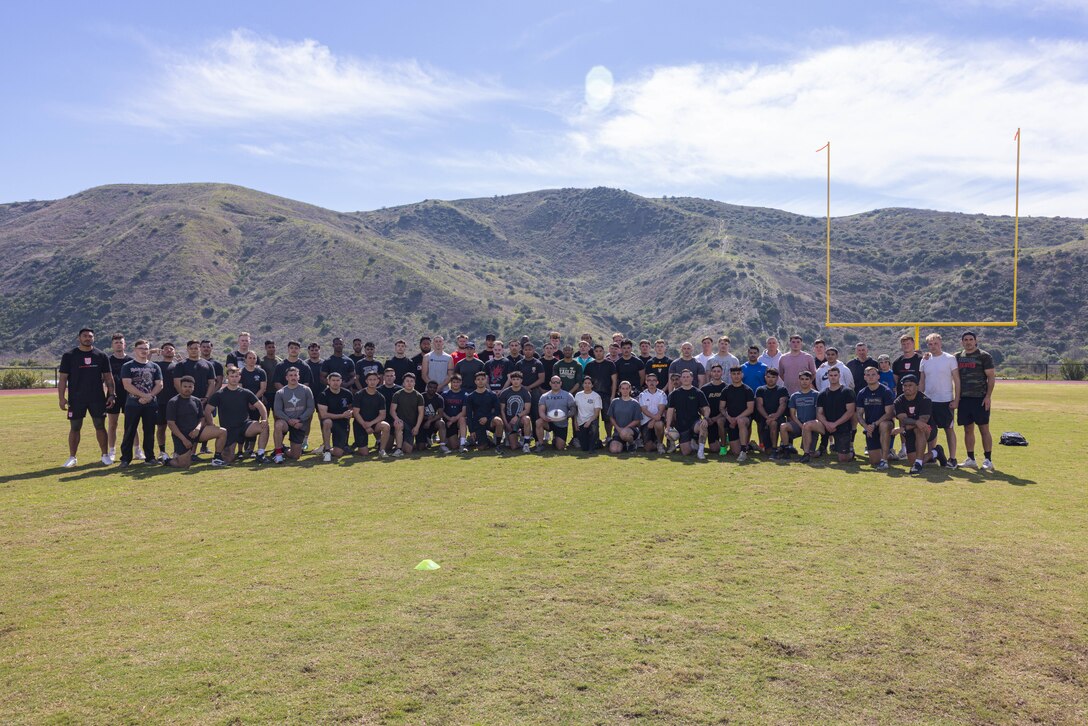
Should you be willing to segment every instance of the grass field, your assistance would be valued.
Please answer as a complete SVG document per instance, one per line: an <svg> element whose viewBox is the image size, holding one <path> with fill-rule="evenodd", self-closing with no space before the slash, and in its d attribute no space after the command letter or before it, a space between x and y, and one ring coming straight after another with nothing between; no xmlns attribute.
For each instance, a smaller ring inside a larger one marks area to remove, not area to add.
<svg viewBox="0 0 1088 726"><path fill-rule="evenodd" d="M920 478L855 466L708 462L578 455L445 457L290 466L180 472L137 466L123 474L97 464L64 471L66 423L51 394L4 397L4 450L0 465L0 718L5 723L279 722L416 723L1088 723L1088 508L1084 468L1088 386L1002 383L998 391L994 429L1023 431L1029 448L995 447L996 474L928 469ZM81 461L95 461L88 420ZM412 570L425 557L443 565L436 573Z"/></svg>

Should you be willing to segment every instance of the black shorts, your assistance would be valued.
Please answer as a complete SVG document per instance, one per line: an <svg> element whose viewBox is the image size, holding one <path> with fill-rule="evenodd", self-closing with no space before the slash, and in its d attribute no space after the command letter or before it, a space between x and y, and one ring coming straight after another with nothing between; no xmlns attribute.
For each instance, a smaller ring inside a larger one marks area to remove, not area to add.
<svg viewBox="0 0 1088 726"><path fill-rule="evenodd" d="M678 443L689 443L696 438L693 428L688 428L686 429L678 429L679 435Z"/></svg>
<svg viewBox="0 0 1088 726"><path fill-rule="evenodd" d="M369 447L369 441L370 435L357 421L353 421L352 423L354 446L357 448L362 448ZM378 434L375 434L375 443L380 445L380 438Z"/></svg>
<svg viewBox="0 0 1088 726"><path fill-rule="evenodd" d="M904 437L906 450L910 453L914 453L916 448L915 444L916 440L913 427L906 429L906 434ZM939 431L938 427L931 425L929 436L927 440L929 443L936 442L938 431Z"/></svg>
<svg viewBox="0 0 1088 726"><path fill-rule="evenodd" d="M981 426L989 424L990 418L990 412L983 407L983 397L961 397L958 409L958 425L963 426L973 424Z"/></svg>
<svg viewBox="0 0 1088 726"><path fill-rule="evenodd" d="M250 426L259 422L255 420L247 420L242 424L238 426L223 429L227 432L225 447L229 448L234 445L245 440L245 432Z"/></svg>
<svg viewBox="0 0 1088 726"><path fill-rule="evenodd" d="M707 443L712 444L718 442L719 438L717 422L711 424L708 420L707 431Z"/></svg>
<svg viewBox="0 0 1088 726"><path fill-rule="evenodd" d="M801 426L797 422L790 420L782 422L788 425L788 434L790 438L793 438L801 436L803 432Z"/></svg>
<svg viewBox="0 0 1088 726"><path fill-rule="evenodd" d="M330 435L330 440L333 448L344 450L348 448L349 434L349 422L345 419L333 420Z"/></svg>
<svg viewBox="0 0 1088 726"><path fill-rule="evenodd" d="M847 454L853 452L853 444L854 432L851 428L840 427L835 432L828 434L830 441L830 449L839 454Z"/></svg>
<svg viewBox="0 0 1088 726"><path fill-rule="evenodd" d="M431 438L437 433L437 426L429 427L421 424L419 432L415 435L415 448L422 448L430 445Z"/></svg>
<svg viewBox="0 0 1088 726"><path fill-rule="evenodd" d="M124 389L115 392L114 404L105 408L106 414L121 414L124 410L125 405L128 398L128 393Z"/></svg>
<svg viewBox="0 0 1088 726"><path fill-rule="evenodd" d="M475 422L470 422L469 427L468 426L470 434L474 437L477 444L489 442L488 436L491 431L491 427L487 425L481 425Z"/></svg>
<svg viewBox="0 0 1088 726"><path fill-rule="evenodd" d="M69 399L68 408L68 418L74 420L82 420L88 413L92 418L104 418L107 412L104 395L96 398L86 399L77 398Z"/></svg>
<svg viewBox="0 0 1088 726"><path fill-rule="evenodd" d="M171 436L173 443L175 457L191 453L194 449L185 447L181 440L175 435L171 434Z"/></svg>
<svg viewBox="0 0 1088 726"><path fill-rule="evenodd" d="M736 441L740 441L740 428L736 426L728 426L728 422L726 422L726 436L728 442Z"/></svg>
<svg viewBox="0 0 1088 726"><path fill-rule="evenodd" d="M550 431L556 434L556 436L565 440L568 434L568 425L569 419L565 419L561 422L546 420L546 431Z"/></svg>
<svg viewBox="0 0 1088 726"><path fill-rule="evenodd" d="M295 428L288 425L287 432L289 442L293 445L301 445L307 436L307 428L304 421L300 428Z"/></svg>
<svg viewBox="0 0 1088 726"><path fill-rule="evenodd" d="M933 402L932 406L931 423L939 428L944 429L952 427L954 423L954 417L949 402Z"/></svg>
<svg viewBox="0 0 1088 726"><path fill-rule="evenodd" d="M871 452L880 450L882 445L879 425L873 428L872 435L864 434L866 450Z"/></svg>
<svg viewBox="0 0 1088 726"><path fill-rule="evenodd" d="M167 403L160 400L159 399L156 414L156 424L164 427L167 423L166 414Z"/></svg>

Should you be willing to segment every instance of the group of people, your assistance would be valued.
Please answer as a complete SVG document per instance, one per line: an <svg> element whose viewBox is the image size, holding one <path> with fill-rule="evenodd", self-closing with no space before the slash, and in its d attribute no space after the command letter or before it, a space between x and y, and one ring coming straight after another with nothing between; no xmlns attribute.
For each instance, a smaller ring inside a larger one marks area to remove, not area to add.
<svg viewBox="0 0 1088 726"><path fill-rule="evenodd" d="M900 355L870 357L866 343L856 343L850 360L841 361L838 350L817 339L808 353L800 335L792 335L783 351L776 336L746 348L744 362L731 353L729 337L702 337L700 354L686 341L673 359L664 340L634 342L618 332L601 344L586 333L574 344L553 331L540 350L525 336L505 342L489 334L481 346L459 334L450 353L442 336L420 338L419 351L409 358L407 341L397 339L387 360L375 358L376 344L356 338L347 354L343 338L332 339L332 354L322 358L321 346L290 341L283 359L270 339L259 355L248 332L239 333L236 349L217 362L210 340L188 340L183 355L171 341L153 348L146 339L136 340L130 357L123 333L113 333L109 355L96 347L93 329L79 331L79 344L61 357L58 399L70 422L68 468L76 465L83 419L90 414L104 464L126 467L140 459L170 466L187 468L213 445L211 465L221 466L252 455L257 463L294 461L315 449L327 463L345 455L395 457L431 449L442 452L563 450L672 453L706 459L708 450L741 461L757 453L782 461L797 455L806 463L831 451L840 463L854 459L859 430L867 459L877 470L888 470L890 460L906 460L915 474L926 465L993 468L989 418L995 379L993 358L980 348L974 331L963 332L959 353L945 353L940 334L927 335L924 355L909 335L900 337ZM958 463L957 423L962 429L966 458ZM976 463L976 426L984 457ZM116 447L118 423L124 417L119 456ZM937 442L943 430L947 451Z"/></svg>

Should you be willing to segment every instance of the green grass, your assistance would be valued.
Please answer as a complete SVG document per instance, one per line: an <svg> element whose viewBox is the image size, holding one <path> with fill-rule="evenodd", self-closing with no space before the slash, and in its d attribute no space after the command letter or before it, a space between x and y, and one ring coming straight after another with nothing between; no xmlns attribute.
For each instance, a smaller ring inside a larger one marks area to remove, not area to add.
<svg viewBox="0 0 1088 726"><path fill-rule="evenodd" d="M1033 445L1023 449L996 448L997 474L929 470L921 477L879 474L859 466L696 463L653 457L497 456L288 466L181 472L135 467L128 475L95 464L63 471L65 423L52 395L4 397L6 445L0 468L0 707L4 723L264 722L522 723L707 722L850 723L1083 723L1088 720L1088 514L1083 469L1088 387L1001 383L994 428L1021 430ZM435 559L443 569L428 573L411 569L421 558ZM93 442L85 441L82 460L92 461Z"/></svg>

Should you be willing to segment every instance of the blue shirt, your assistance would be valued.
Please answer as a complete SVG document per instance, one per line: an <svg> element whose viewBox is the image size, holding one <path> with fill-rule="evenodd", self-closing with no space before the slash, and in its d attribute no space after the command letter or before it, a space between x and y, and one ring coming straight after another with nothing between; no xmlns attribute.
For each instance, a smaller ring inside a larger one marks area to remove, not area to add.
<svg viewBox="0 0 1088 726"><path fill-rule="evenodd" d="M864 419L866 423L874 423L885 415L885 406L892 406L895 401L895 395L885 385L878 385L876 391L872 391L868 386L863 387L857 394L855 403L857 408L864 411Z"/></svg>
<svg viewBox="0 0 1088 726"><path fill-rule="evenodd" d="M768 367L763 363L759 362L755 363L745 362L742 366L742 382L754 391L762 386L766 385L765 375Z"/></svg>
<svg viewBox="0 0 1088 726"><path fill-rule="evenodd" d="M498 397L494 392L487 390L482 393L474 390L467 397L465 406L467 411L466 418L470 425L479 425L479 418L487 418L489 423L492 418L499 415L499 402Z"/></svg>
<svg viewBox="0 0 1088 726"><path fill-rule="evenodd" d="M879 377L880 383L882 384L890 390L894 392L896 390L895 377L893 372L889 370L880 372Z"/></svg>
<svg viewBox="0 0 1088 726"><path fill-rule="evenodd" d="M816 419L817 407L817 400L820 393L815 389L811 389L807 394L800 391L794 393L790 396L789 403L789 408L795 410L798 419L802 424Z"/></svg>

